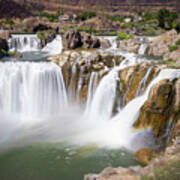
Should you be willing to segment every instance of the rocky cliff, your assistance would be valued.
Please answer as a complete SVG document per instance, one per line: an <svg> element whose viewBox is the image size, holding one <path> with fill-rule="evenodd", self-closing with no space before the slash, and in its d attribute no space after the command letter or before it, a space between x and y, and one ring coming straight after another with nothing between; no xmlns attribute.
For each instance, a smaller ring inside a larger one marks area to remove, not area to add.
<svg viewBox="0 0 180 180"><path fill-rule="evenodd" d="M149 1L145 0L97 0L99 1L93 0L61 0L43 0L45 1L39 0L1 0L0 3L1 4L0 9L0 17L25 17L38 11L47 9L52 10L62 9L65 11L78 12L83 11L87 11L87 6L89 11L94 9L99 10L105 9L109 12L122 11L127 11L130 9L137 9L146 7L147 8L151 8L153 7L154 9L163 7L166 8L170 8L175 10L179 10L180 5L178 0L156 0L158 1L152 0Z"/></svg>

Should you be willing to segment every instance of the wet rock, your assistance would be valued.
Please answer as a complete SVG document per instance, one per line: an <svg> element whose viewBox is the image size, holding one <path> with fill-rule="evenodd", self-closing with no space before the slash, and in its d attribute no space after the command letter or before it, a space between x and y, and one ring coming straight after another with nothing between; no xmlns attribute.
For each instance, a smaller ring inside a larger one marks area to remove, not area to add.
<svg viewBox="0 0 180 180"><path fill-rule="evenodd" d="M151 149L143 149L139 150L137 153L136 151L135 158L136 160L140 162L145 164L149 164L152 159L155 158L157 153L155 153L157 152Z"/></svg>
<svg viewBox="0 0 180 180"><path fill-rule="evenodd" d="M171 134L167 133L171 131L174 125L178 119L180 115L179 106L179 93L176 87L177 81L175 82L170 81L166 79L159 82L152 87L150 91L148 99L144 104L140 111L140 114L138 119L135 124L136 129L137 128L146 128L151 127L153 128L154 136L159 145L164 146L168 143L168 139L170 139Z"/></svg>

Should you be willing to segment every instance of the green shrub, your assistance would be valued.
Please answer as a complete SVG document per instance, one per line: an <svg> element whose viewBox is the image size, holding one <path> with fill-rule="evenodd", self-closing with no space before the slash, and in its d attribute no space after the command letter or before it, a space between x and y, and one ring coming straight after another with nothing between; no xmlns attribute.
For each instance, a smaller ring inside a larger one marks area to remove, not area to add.
<svg viewBox="0 0 180 180"><path fill-rule="evenodd" d="M174 162L173 162L168 165L160 166L158 168L158 166L154 168L154 176L152 177L143 176L142 175L141 180L179 180L180 174L180 161L176 161Z"/></svg>
<svg viewBox="0 0 180 180"><path fill-rule="evenodd" d="M157 20L158 18L159 26L162 28L166 28L167 30L167 28L171 29L173 28L173 24L175 24L177 19L178 19L178 14L176 12L167 10L168 9L160 9L157 14ZM165 25L168 24L168 27Z"/></svg>
<svg viewBox="0 0 180 180"><path fill-rule="evenodd" d="M83 21L91 18L96 17L96 13L94 12L86 12L78 16L78 19Z"/></svg>
<svg viewBox="0 0 180 180"><path fill-rule="evenodd" d="M133 37L133 35L131 34L127 34L124 32L118 32L117 37L118 35L117 40L126 40L134 38Z"/></svg>
<svg viewBox="0 0 180 180"><path fill-rule="evenodd" d="M55 17L53 16L52 16L48 18L49 22L54 22L55 21Z"/></svg>
<svg viewBox="0 0 180 180"><path fill-rule="evenodd" d="M8 21L7 23L11 26L15 25L15 22L12 20Z"/></svg>
<svg viewBox="0 0 180 180"><path fill-rule="evenodd" d="M69 28L71 27L66 26L65 25L64 30L65 32L71 29Z"/></svg>
<svg viewBox="0 0 180 180"><path fill-rule="evenodd" d="M134 27L134 22L128 22L130 23L125 23L120 26L123 28L130 28Z"/></svg>
<svg viewBox="0 0 180 180"><path fill-rule="evenodd" d="M39 39L44 40L45 38L45 33L41 31L42 32L37 33L39 34L37 35Z"/></svg>
<svg viewBox="0 0 180 180"><path fill-rule="evenodd" d="M92 27L91 28L81 27L74 27L74 30L79 31L83 31L89 33L98 33L100 32Z"/></svg>
<svg viewBox="0 0 180 180"><path fill-rule="evenodd" d="M156 15L153 13L149 11L147 11L145 12L143 17L145 21L151 20L156 18Z"/></svg>
<svg viewBox="0 0 180 180"><path fill-rule="evenodd" d="M172 52L178 49L178 46L176 45L172 46L169 46L169 51Z"/></svg>
<svg viewBox="0 0 180 180"><path fill-rule="evenodd" d="M180 39L176 41L176 45L179 46L180 44Z"/></svg>

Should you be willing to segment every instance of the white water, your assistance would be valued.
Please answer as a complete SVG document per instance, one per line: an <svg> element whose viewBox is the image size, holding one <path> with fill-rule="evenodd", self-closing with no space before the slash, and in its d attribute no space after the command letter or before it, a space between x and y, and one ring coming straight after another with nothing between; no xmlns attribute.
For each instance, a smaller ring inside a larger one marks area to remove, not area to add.
<svg viewBox="0 0 180 180"><path fill-rule="evenodd" d="M176 77L180 77L180 70L173 70L169 69L161 71L157 77L150 83L144 94L145 85L149 76L151 70L149 68L145 76L142 80L139 87L141 93L138 93L139 96L127 104L123 109L119 107L119 113L113 118L113 110L116 98L117 83L121 81L117 73L122 69L126 67L147 60L131 53L116 51L116 53L126 57L120 66L113 68L101 81L97 88L97 81L98 75L94 71L91 75L88 93L88 99L85 111L80 110L76 107L76 103L71 106L71 102L67 100L67 96L72 96L71 92L67 92L61 70L59 67L52 63L32 63L28 62L22 63L18 62L14 63L10 62L0 63L0 116L2 120L0 122L0 133L5 134L0 142L8 139L12 141L15 140L20 142L24 142L31 137L33 142L36 141L46 140L50 141L59 140L57 141L67 140L80 145L99 144L97 145L112 147L114 148L125 147L132 149L131 145L131 141L136 133L133 130L132 126L138 117L140 109L147 99L152 86L161 80L167 78L171 80ZM56 38L55 42L50 43L43 51L51 52L55 53L54 48L61 48ZM82 73L85 69L80 69L80 77L78 87L75 95L80 96L80 92L83 82ZM73 87L76 80L77 64L81 58L79 57L73 67L73 72L72 85ZM91 57L87 59L87 65L89 65L92 58ZM19 120L23 120L23 124L19 123Z"/></svg>
<svg viewBox="0 0 180 180"><path fill-rule="evenodd" d="M0 63L0 112L6 114L18 114L18 115L32 118L33 117L42 117L47 115L51 115L52 113L56 113L62 109L67 103L67 98L66 91L62 74L61 69L53 63L48 63L44 62L38 63L33 63L27 62L23 63L19 62L13 63L15 62L7 62L5 63Z"/></svg>
<svg viewBox="0 0 180 180"><path fill-rule="evenodd" d="M140 47L138 51L139 56L140 55L144 55L146 51L147 47L147 44L145 39L143 37L140 41L141 43Z"/></svg>
<svg viewBox="0 0 180 180"><path fill-rule="evenodd" d="M113 105L115 98L116 81L118 80L116 75L117 69L112 70L109 74L105 76L98 87L93 99L91 106L89 110L90 113L86 115L89 122L88 126L89 126L90 131L85 133L81 138L81 142L85 142L98 143L103 145L107 145L110 147L116 148L122 147L126 147L130 149L137 149L140 147L131 147L131 141L136 134L133 130L132 126L137 119L139 115L140 109L148 98L149 93L151 89L155 84L164 79L168 79L172 80L172 79L180 77L180 70L170 69L166 69L162 70L159 74L149 85L144 94L136 98L131 101L122 109L120 111L116 116L112 118L111 113L112 115ZM143 141L141 145L142 148Z"/></svg>
<svg viewBox="0 0 180 180"><path fill-rule="evenodd" d="M59 35L57 35L55 39L51 42L46 45L41 51L43 52L47 52L49 56L50 55L57 55L61 53L63 48L62 43L62 37Z"/></svg>
<svg viewBox="0 0 180 180"><path fill-rule="evenodd" d="M153 68L154 67L150 66L147 71L143 79L140 81L139 86L137 91L136 96L142 95L142 93L143 93L146 86L146 83L150 75Z"/></svg>
<svg viewBox="0 0 180 180"><path fill-rule="evenodd" d="M87 103L86 107L87 105L87 109L89 109L89 105L90 106L94 95L97 87L98 79L98 73L96 72L92 72L90 78L88 89L88 94Z"/></svg>
<svg viewBox="0 0 180 180"><path fill-rule="evenodd" d="M41 43L40 39L38 39L37 35L33 35L27 34L29 35L12 35L12 37L9 41L9 43L10 51L14 52L18 51L19 52L36 51L39 51L41 48Z"/></svg>
<svg viewBox="0 0 180 180"><path fill-rule="evenodd" d="M43 49L41 46L41 40L36 36L38 35L32 34L34 35L28 34L24 35L20 34L16 35L12 35L12 37L9 41L9 45L11 53L12 52L21 52L19 53L28 52L32 52L30 51L38 52L42 52L47 54L45 55L56 55L61 53L62 51L63 46L62 45L62 39L60 35L57 35L55 39L52 42L48 43L47 44Z"/></svg>

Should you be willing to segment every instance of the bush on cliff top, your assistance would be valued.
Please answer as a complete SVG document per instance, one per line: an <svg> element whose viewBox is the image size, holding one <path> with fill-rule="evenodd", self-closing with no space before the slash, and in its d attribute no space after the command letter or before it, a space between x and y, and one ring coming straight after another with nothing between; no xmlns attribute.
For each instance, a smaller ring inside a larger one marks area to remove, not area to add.
<svg viewBox="0 0 180 180"><path fill-rule="evenodd" d="M133 35L131 34L127 34L124 32L118 32L117 35L117 40L126 40L134 38L133 37Z"/></svg>

